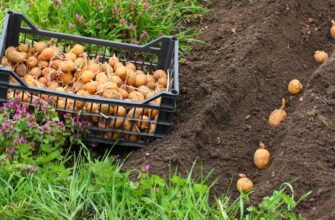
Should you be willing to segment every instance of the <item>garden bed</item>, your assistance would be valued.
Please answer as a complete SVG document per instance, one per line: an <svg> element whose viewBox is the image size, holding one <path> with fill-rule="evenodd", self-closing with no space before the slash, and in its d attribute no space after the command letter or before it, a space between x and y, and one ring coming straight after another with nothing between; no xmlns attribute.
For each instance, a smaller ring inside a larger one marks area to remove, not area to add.
<svg viewBox="0 0 335 220"><path fill-rule="evenodd" d="M186 173L196 158L206 172L213 170L213 178L220 177L219 182L214 189L215 196L227 189L238 177L237 173L244 172L255 181L256 192L251 197L256 201L263 196L269 194L283 182L298 178L294 183L295 188L299 194L309 191L314 191L307 201L300 207L302 212L311 219L319 218L330 219L335 218L335 213L330 211L335 209L334 184L335 157L334 114L335 58L330 59L325 65L318 67L313 58L314 51L322 49L330 53L335 49L335 42L331 39L329 31L335 10L334 2L330 0L315 1L311 0L244 1L215 1L212 6L213 13L204 21L204 27L208 24L208 29L203 33L200 39L208 43L194 47L192 55L188 57L191 64L181 67L181 94L173 134L161 141L157 141L147 148L133 152L127 161L126 167L137 167L145 162L151 164L153 172L164 175L168 174L169 164ZM279 128L271 128L267 122L268 114L279 105L282 96L286 97L288 102L287 111L289 118ZM268 169L259 172L254 166L252 156L260 141L267 145L272 155L272 161ZM294 78L300 79L304 86L304 92L300 95L292 97L287 93L287 83Z"/></svg>

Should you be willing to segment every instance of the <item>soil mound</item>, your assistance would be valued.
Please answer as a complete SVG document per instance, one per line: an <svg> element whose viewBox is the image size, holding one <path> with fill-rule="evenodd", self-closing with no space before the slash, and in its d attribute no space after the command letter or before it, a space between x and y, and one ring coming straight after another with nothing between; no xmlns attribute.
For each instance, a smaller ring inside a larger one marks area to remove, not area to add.
<svg viewBox="0 0 335 220"><path fill-rule="evenodd" d="M334 49L335 41L331 39L329 32L330 22L335 16L335 2L331 0L262 0L258 1L240 0L217 1L213 2L211 14L205 21L209 28L200 36L207 44L196 46L189 58L191 65L181 67L181 90L173 133L165 139L156 141L146 148L133 152L126 164L127 167L137 167L144 163L150 163L154 173L166 174L170 164L178 167L181 172L188 172L196 158L206 172L213 171L213 178L220 177L219 183L213 191L214 195L220 193L238 178L238 173L243 172L253 179L257 190L253 197L255 201L265 195L269 194L283 182L298 178L294 183L297 194L313 190L311 197L301 207L304 214L311 219L318 217L329 219L335 219L335 180L335 113L335 56L321 67L317 66L313 59L314 52L321 49L331 53ZM264 142L272 154L272 161L268 168L263 171L258 171L253 164L253 154L260 141ZM271 128L267 123L269 113L274 109L280 107L282 96L288 101L287 111L289 118L277 128ZM287 91L288 82L296 77L304 84L304 92L297 96L290 96Z"/></svg>

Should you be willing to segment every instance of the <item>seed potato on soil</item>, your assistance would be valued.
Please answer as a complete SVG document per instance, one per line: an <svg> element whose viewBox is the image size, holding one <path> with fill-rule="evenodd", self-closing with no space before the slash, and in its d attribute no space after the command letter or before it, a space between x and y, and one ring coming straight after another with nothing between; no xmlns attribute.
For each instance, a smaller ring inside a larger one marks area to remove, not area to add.
<svg viewBox="0 0 335 220"><path fill-rule="evenodd" d="M209 26L201 35L200 39L208 43L201 45L196 45L188 59L191 63L180 67L180 95L178 99L176 116L172 134L162 140L157 140L146 148L134 151L126 161L124 169L140 167L143 163L150 164L152 174L167 175L171 165L186 175L197 158L197 166L194 171L195 174L212 171L212 180L219 178L218 184L212 189L212 195L219 195L231 186L232 178L236 184L238 173L244 173L253 180L255 191L251 196L252 202L256 204L262 198L269 195L284 182L298 178L293 184L297 196L310 191L314 191L298 208L308 219L335 219L335 188L335 152L334 119L335 87L335 60L331 56L325 64L320 66L314 60L314 52L321 49L330 53L335 50L335 44L329 32L331 25L330 21L335 18L335 5L333 0L315 0L241 1L225 1L213 0L212 11L204 21L203 26ZM254 148L260 141L265 142L271 155L271 161L264 170L258 170L253 163ZM271 127L268 123L268 116L274 109L279 108L282 96L287 100L286 110L289 117L277 127ZM304 89L300 94L293 96L288 93L288 84L294 77L304 83ZM228 194L235 197L240 193L233 188ZM315 22L310 24L309 18L313 18Z"/></svg>

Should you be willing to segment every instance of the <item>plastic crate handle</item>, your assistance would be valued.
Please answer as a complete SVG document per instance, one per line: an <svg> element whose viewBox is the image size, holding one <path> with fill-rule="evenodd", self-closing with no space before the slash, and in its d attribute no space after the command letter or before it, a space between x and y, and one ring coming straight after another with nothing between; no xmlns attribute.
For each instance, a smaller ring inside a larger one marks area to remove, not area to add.
<svg viewBox="0 0 335 220"><path fill-rule="evenodd" d="M17 13L11 11L7 11L7 15L11 15L16 16L18 17L26 23L33 31L37 31L38 33L39 29L34 26L23 14Z"/></svg>

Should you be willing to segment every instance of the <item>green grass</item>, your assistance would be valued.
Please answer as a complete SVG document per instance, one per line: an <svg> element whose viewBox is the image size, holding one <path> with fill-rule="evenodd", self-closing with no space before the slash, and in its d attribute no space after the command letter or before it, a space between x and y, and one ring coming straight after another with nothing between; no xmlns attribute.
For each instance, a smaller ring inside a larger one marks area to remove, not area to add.
<svg viewBox="0 0 335 220"><path fill-rule="evenodd" d="M306 195L297 201L294 197L294 192L290 184L284 184L282 188L274 192L272 196L267 197L257 206L245 207L245 201L249 200L249 195L242 195L233 201L227 195L221 195L213 203L209 203L209 194L211 187L207 185L208 176L196 179L192 177L192 169L187 177L180 176L176 172L170 174L169 178L165 179L141 170L129 170L125 172L121 172L122 165L107 156L99 160L94 160L86 153L75 159L74 166L65 171L55 174L41 170L31 176L10 172L4 166L0 166L0 215L4 220L39 219L95 219L100 220L109 219L113 220L118 219L216 219L279 219L283 217L289 219L304 219L294 212L295 208Z"/></svg>
<svg viewBox="0 0 335 220"><path fill-rule="evenodd" d="M177 36L181 43L181 52L184 54L190 50L190 42L195 41L195 37L198 31L189 23L198 17L208 12L202 5L210 0L152 0L148 1L140 0L136 1L132 0L103 0L99 1L85 0L62 0L60 5L57 0L0 0L0 21L2 21L6 10L21 12L28 16L38 27L59 32L70 33L97 38L141 44L146 43L163 35L173 35Z"/></svg>

